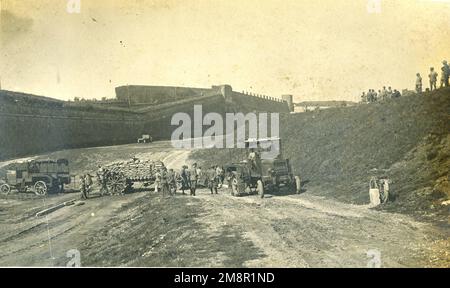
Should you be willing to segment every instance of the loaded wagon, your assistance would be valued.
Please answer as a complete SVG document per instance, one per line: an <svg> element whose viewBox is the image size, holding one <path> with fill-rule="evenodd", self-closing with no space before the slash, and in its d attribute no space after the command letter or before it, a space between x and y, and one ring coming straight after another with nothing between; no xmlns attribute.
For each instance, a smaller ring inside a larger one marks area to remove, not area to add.
<svg viewBox="0 0 450 288"><path fill-rule="evenodd" d="M142 161L136 158L131 159L133 160L127 161L116 162L103 167L106 185L109 192L111 195L117 194L121 195L133 189L133 184L140 182L145 186L148 186L154 183L156 179L156 174L165 164L161 161L156 161L146 160Z"/></svg>

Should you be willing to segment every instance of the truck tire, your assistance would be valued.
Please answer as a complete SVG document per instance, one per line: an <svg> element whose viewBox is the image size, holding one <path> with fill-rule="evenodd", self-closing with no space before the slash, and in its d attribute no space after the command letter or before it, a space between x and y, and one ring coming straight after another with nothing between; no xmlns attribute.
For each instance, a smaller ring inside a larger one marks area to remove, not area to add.
<svg viewBox="0 0 450 288"><path fill-rule="evenodd" d="M7 184L3 184L0 186L0 190L3 195L8 195L10 193L11 189L11 187Z"/></svg>
<svg viewBox="0 0 450 288"><path fill-rule="evenodd" d="M48 188L47 187L46 183L43 181L37 181L34 186L34 191L36 195L41 196L45 196L47 193Z"/></svg>
<svg viewBox="0 0 450 288"><path fill-rule="evenodd" d="M264 185L262 181L260 180L258 180L257 183L257 189L258 195L261 197L259 198L264 198Z"/></svg>

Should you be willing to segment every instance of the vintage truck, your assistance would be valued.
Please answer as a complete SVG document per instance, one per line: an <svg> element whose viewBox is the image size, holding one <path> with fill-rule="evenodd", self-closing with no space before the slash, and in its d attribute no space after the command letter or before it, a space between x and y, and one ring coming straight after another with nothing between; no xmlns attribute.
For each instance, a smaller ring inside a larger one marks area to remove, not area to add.
<svg viewBox="0 0 450 288"><path fill-rule="evenodd" d="M64 185L71 183L71 177L69 173L69 161L66 159L62 159L52 160L48 159L46 160L33 160L22 162L17 162L10 165L9 166L6 172L6 177L0 186L0 192L4 194L9 194L12 190L16 190L19 192L33 191L36 195L43 196L50 192L55 192L60 193L64 191Z"/></svg>

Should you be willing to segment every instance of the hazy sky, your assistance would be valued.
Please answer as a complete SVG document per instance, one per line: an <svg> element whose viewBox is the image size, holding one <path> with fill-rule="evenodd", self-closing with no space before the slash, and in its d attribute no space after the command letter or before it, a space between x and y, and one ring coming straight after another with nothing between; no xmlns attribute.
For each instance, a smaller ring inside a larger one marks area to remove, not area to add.
<svg viewBox="0 0 450 288"><path fill-rule="evenodd" d="M81 0L81 13L69 14L66 8L68 0L1 0L0 71L2 89L21 91L63 99L78 97L91 98L114 97L114 86L130 84L206 87L221 84L231 84L236 91L244 90L278 97L282 94L293 94L296 101L311 100L357 100L362 90L388 85L400 89L414 87L416 71L423 73L425 82L429 67L433 66L440 71L442 60L450 58L450 1L438 0L381 0L381 13L368 13L367 0L177 0Z"/></svg>

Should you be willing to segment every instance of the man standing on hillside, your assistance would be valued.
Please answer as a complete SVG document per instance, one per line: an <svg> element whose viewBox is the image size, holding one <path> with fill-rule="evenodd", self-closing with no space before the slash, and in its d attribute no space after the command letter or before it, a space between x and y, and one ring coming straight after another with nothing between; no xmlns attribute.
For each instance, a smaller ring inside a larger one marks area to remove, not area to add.
<svg viewBox="0 0 450 288"><path fill-rule="evenodd" d="M381 98L382 100L386 100L387 98L387 90L385 86L383 86L383 89L380 94L381 96Z"/></svg>
<svg viewBox="0 0 450 288"><path fill-rule="evenodd" d="M416 83L415 88L416 86L416 92L418 93L422 93L422 78L420 74L421 73L417 73L416 76Z"/></svg>
<svg viewBox="0 0 450 288"><path fill-rule="evenodd" d="M362 92L361 98L361 102L363 103L367 103L367 97L365 92Z"/></svg>
<svg viewBox="0 0 450 288"><path fill-rule="evenodd" d="M450 67L447 62L448 61L444 60L442 69L444 74L443 73L444 85L445 87L449 87L450 86L449 83L450 71Z"/></svg>
<svg viewBox="0 0 450 288"><path fill-rule="evenodd" d="M388 89L386 98L388 99L392 99L393 92L391 86L389 86Z"/></svg>
<svg viewBox="0 0 450 288"><path fill-rule="evenodd" d="M435 70L434 72L434 67L431 67L430 70L429 78L430 84L430 91L436 90L437 88L437 84L436 86L438 75L438 74Z"/></svg>
<svg viewBox="0 0 450 288"><path fill-rule="evenodd" d="M441 75L440 84L440 88L443 88L445 84L445 67L442 67L441 70Z"/></svg>

